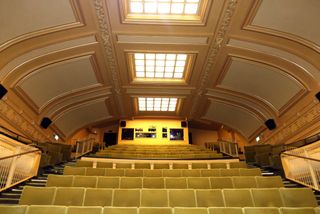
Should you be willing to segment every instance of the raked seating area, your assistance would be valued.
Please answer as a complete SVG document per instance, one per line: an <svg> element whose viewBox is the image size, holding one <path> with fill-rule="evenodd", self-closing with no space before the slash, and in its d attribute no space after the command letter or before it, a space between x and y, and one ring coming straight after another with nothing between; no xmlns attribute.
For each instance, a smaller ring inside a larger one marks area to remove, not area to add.
<svg viewBox="0 0 320 214"><path fill-rule="evenodd" d="M320 208L294 208L284 207L280 208L270 207L255 207L233 208L216 207L206 208L194 208L182 207L172 208L168 207L158 208L160 207L154 208L142 207L138 208L126 207L90 207L68 206L54 206L38 205L26 206L23 205L19 206L0 206L0 214L44 214L48 213L53 214L320 214Z"/></svg>
<svg viewBox="0 0 320 214"><path fill-rule="evenodd" d="M138 145L140 146L132 145L114 145L96 153L95 156L99 157L120 158L124 158L128 159L128 158L151 159L195 159L193 158L202 159L214 159L223 158L222 154L203 147L191 145Z"/></svg>

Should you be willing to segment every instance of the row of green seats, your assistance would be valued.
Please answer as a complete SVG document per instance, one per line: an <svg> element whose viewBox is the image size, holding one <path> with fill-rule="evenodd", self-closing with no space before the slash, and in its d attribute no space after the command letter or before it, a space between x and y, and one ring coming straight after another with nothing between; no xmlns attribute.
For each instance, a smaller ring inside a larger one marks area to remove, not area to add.
<svg viewBox="0 0 320 214"><path fill-rule="evenodd" d="M49 175L46 187L81 187L104 188L145 188L180 189L211 189L234 188L274 188L283 187L281 176L244 176L222 177L190 177L186 178L182 177L179 178L167 177L152 178L148 177L116 177L94 176L81 176L59 175Z"/></svg>
<svg viewBox="0 0 320 214"><path fill-rule="evenodd" d="M26 206L22 205L18 206L8 206L2 205L0 208L0 214L42 214L46 213L55 214L320 214L320 208L292 208L284 207L280 208L262 207L255 207L233 208L220 208L216 207L210 208L194 208L184 207L172 208L168 207L156 208L143 207L137 208L115 207L91 207L69 206L59 206L37 205Z"/></svg>
<svg viewBox="0 0 320 214"><path fill-rule="evenodd" d="M121 169L101 168L81 167L77 167L65 166L63 175L76 175L99 176L117 176L140 177L208 177L231 176L261 176L261 168L250 168L248 169L244 168L222 169Z"/></svg>
<svg viewBox="0 0 320 214"><path fill-rule="evenodd" d="M317 201L311 189L307 188L263 188L241 189L213 189L209 190L199 189L116 189L94 188L70 187L29 187L27 186L23 189L19 203L21 205L52 205L75 206L102 206L125 207L317 207Z"/></svg>

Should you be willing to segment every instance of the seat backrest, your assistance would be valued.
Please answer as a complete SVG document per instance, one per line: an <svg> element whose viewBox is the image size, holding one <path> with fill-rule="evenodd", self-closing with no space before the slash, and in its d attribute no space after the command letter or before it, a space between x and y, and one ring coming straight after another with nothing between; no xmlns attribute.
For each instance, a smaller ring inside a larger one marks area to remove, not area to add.
<svg viewBox="0 0 320 214"><path fill-rule="evenodd" d="M85 175L86 173L86 167L76 167L66 166L65 165L63 174L66 175Z"/></svg>
<svg viewBox="0 0 320 214"><path fill-rule="evenodd" d="M56 190L56 187L35 187L25 186L22 192L19 203L21 205L49 205L53 204L55 194Z"/></svg>
<svg viewBox="0 0 320 214"><path fill-rule="evenodd" d="M211 169L216 169L225 168L226 170L227 166L226 163L211 163L210 166Z"/></svg>
<svg viewBox="0 0 320 214"><path fill-rule="evenodd" d="M225 189L224 188L223 193L225 199L226 207L252 207L254 206L252 197L249 189Z"/></svg>
<svg viewBox="0 0 320 214"><path fill-rule="evenodd" d="M168 195L167 190L161 189L145 189L141 190L141 207L168 207L169 205Z"/></svg>
<svg viewBox="0 0 320 214"><path fill-rule="evenodd" d="M131 169L132 168L132 164L130 163L116 163L116 168L119 169Z"/></svg>
<svg viewBox="0 0 320 214"><path fill-rule="evenodd" d="M147 169L143 170L143 176L146 177L161 177L163 176L162 171L161 169L154 169L152 170Z"/></svg>
<svg viewBox="0 0 320 214"><path fill-rule="evenodd" d="M257 187L256 180L254 176L233 176L232 179L234 187L235 188L255 188Z"/></svg>
<svg viewBox="0 0 320 214"><path fill-rule="evenodd" d="M317 207L318 205L315 197L311 189L309 188L280 188L280 193L284 203L285 208L286 207Z"/></svg>
<svg viewBox="0 0 320 214"><path fill-rule="evenodd" d="M169 192L169 206L172 207L194 207L196 206L195 195L194 190L190 190L184 189L186 190L180 190L182 189L177 190L171 189L173 190L168 190Z"/></svg>
<svg viewBox="0 0 320 214"><path fill-rule="evenodd" d="M253 189L251 190L253 199L256 207L279 207L284 206L282 199L280 195L280 192L278 188L260 188L258 189Z"/></svg>
<svg viewBox="0 0 320 214"><path fill-rule="evenodd" d="M247 168L247 166L246 162L242 161L238 161L240 162L230 162L229 165L230 168Z"/></svg>
<svg viewBox="0 0 320 214"><path fill-rule="evenodd" d="M84 197L85 189L86 188L76 187L58 187L56 191L55 199L53 204L55 205L74 206L82 206Z"/></svg>
<svg viewBox="0 0 320 214"><path fill-rule="evenodd" d="M163 169L162 171L163 177L181 177L182 175L182 171L179 169L169 170L171 169Z"/></svg>
<svg viewBox="0 0 320 214"><path fill-rule="evenodd" d="M249 168L251 169L240 168L239 170L240 176L261 176L261 169L259 168Z"/></svg>
<svg viewBox="0 0 320 214"><path fill-rule="evenodd" d="M186 163L173 163L172 165L172 169L188 169L188 164Z"/></svg>
<svg viewBox="0 0 320 214"><path fill-rule="evenodd" d="M201 171L198 169L193 169L191 170L187 169L183 169L182 172L182 176L185 177L201 177Z"/></svg>
<svg viewBox="0 0 320 214"><path fill-rule="evenodd" d="M105 169L103 168L87 168L86 171L86 175L89 176L104 176L105 174Z"/></svg>
<svg viewBox="0 0 320 214"><path fill-rule="evenodd" d="M89 187L93 188L96 187L97 183L97 177L95 176L74 176L73 187Z"/></svg>
<svg viewBox="0 0 320 214"><path fill-rule="evenodd" d="M215 207L213 208L209 208L208 210L209 214L243 214L242 209L240 208L236 208L226 207L222 208L224 207L219 208Z"/></svg>
<svg viewBox="0 0 320 214"><path fill-rule="evenodd" d="M220 169L220 175L223 176L240 176L240 173L239 168L234 168L232 169Z"/></svg>
<svg viewBox="0 0 320 214"><path fill-rule="evenodd" d="M53 214L65 214L67 209L68 208L64 206L60 206L42 205L32 205L34 206L29 206L27 210L26 214L44 214L48 213Z"/></svg>
<svg viewBox="0 0 320 214"><path fill-rule="evenodd" d="M178 208L174 208L174 214L207 214L208 212L206 208L184 208L180 207Z"/></svg>
<svg viewBox="0 0 320 214"><path fill-rule="evenodd" d="M260 188L277 188L284 187L284 185L280 176L256 176L257 187Z"/></svg>
<svg viewBox="0 0 320 214"><path fill-rule="evenodd" d="M134 166L135 169L151 169L151 164L149 163L135 163Z"/></svg>
<svg viewBox="0 0 320 214"><path fill-rule="evenodd" d="M120 188L142 188L142 177L121 177L120 180Z"/></svg>
<svg viewBox="0 0 320 214"><path fill-rule="evenodd" d="M105 207L103 213L104 214L138 214L138 210L137 208L129 207Z"/></svg>
<svg viewBox="0 0 320 214"><path fill-rule="evenodd" d="M224 207L225 205L225 203L223 197L222 191L217 189L218 190L196 190L196 195L197 207Z"/></svg>
<svg viewBox="0 0 320 214"><path fill-rule="evenodd" d="M187 178L187 182L188 188L197 189L209 189L211 188L210 181L208 177L189 177L191 178Z"/></svg>
<svg viewBox="0 0 320 214"><path fill-rule="evenodd" d="M315 214L317 213L315 209L308 207L310 208L305 207L307 208L302 208L282 207L284 208L280 208L281 212L281 214Z"/></svg>
<svg viewBox="0 0 320 214"><path fill-rule="evenodd" d="M92 167L93 166L93 162L91 161L78 160L76 163L76 167Z"/></svg>
<svg viewBox="0 0 320 214"><path fill-rule="evenodd" d="M256 213L263 214L280 214L280 212L279 208L271 207L247 207L242 210L244 210L244 214L258 214Z"/></svg>
<svg viewBox="0 0 320 214"><path fill-rule="evenodd" d="M105 176L124 176L124 169L107 169L109 168L105 169Z"/></svg>
<svg viewBox="0 0 320 214"><path fill-rule="evenodd" d="M140 190L138 189L115 189L113 195L113 199L112 206L117 207L139 207L140 205Z"/></svg>
<svg viewBox="0 0 320 214"><path fill-rule="evenodd" d="M217 189L230 188L234 188L233 181L232 182L232 177L212 177L210 178L211 188L213 189Z"/></svg>
<svg viewBox="0 0 320 214"><path fill-rule="evenodd" d="M103 176L105 177L98 177L97 188L119 188L120 186L120 177L109 177Z"/></svg>
<svg viewBox="0 0 320 214"><path fill-rule="evenodd" d="M172 208L165 207L161 207L151 208L141 207L143 208L139 208L139 214L171 214L173 213Z"/></svg>
<svg viewBox="0 0 320 214"><path fill-rule="evenodd" d="M102 214L103 208L101 207L73 207L71 206L70 208L69 206L66 214Z"/></svg>
<svg viewBox="0 0 320 214"><path fill-rule="evenodd" d="M83 206L111 206L112 202L112 196L113 192L111 189L97 188L87 188L85 194Z"/></svg>
<svg viewBox="0 0 320 214"><path fill-rule="evenodd" d="M144 177L143 180L143 188L152 188L156 189L161 188L165 188L164 179L165 178L160 177L156 178L158 177Z"/></svg>
<svg viewBox="0 0 320 214"><path fill-rule="evenodd" d="M170 189L186 189L187 187L187 182L186 178L171 178L167 177L169 178L165 178L165 188Z"/></svg>
<svg viewBox="0 0 320 214"><path fill-rule="evenodd" d="M143 177L143 170L141 169L125 169L125 176L130 177Z"/></svg>
<svg viewBox="0 0 320 214"><path fill-rule="evenodd" d="M169 163L154 163L153 166L154 169L169 169L170 167Z"/></svg>
<svg viewBox="0 0 320 214"><path fill-rule="evenodd" d="M16 206L0 205L0 213L3 214L25 214L25 213L27 206L22 205L18 206Z"/></svg>
<svg viewBox="0 0 320 214"><path fill-rule="evenodd" d="M50 174L49 173L48 178L46 185L48 187L72 187L73 183L73 180L74 176L70 175L58 175Z"/></svg>
<svg viewBox="0 0 320 214"><path fill-rule="evenodd" d="M219 177L220 175L220 169L202 169L201 172L201 176L204 177Z"/></svg>
<svg viewBox="0 0 320 214"><path fill-rule="evenodd" d="M109 162L97 162L96 167L97 168L113 168L113 163Z"/></svg>
<svg viewBox="0 0 320 214"><path fill-rule="evenodd" d="M208 164L206 163L193 163L191 164L192 168L193 169L208 169Z"/></svg>

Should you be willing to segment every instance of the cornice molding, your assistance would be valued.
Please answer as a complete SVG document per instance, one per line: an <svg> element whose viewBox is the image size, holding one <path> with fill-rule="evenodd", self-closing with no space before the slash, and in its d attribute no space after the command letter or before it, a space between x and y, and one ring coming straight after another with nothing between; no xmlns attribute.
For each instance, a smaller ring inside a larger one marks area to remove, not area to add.
<svg viewBox="0 0 320 214"><path fill-rule="evenodd" d="M199 101L206 91L206 87L209 75L216 61L217 57L218 54L222 46L226 45L227 43L227 32L229 28L230 24L238 2L238 0L229 0L222 19L221 23L214 39L210 48L208 52L208 56L206 65L204 69L204 71L201 77L199 87L195 94L194 103L191 109L190 116L191 119L196 112L198 107L198 105Z"/></svg>
<svg viewBox="0 0 320 214"><path fill-rule="evenodd" d="M320 116L320 105L317 103L312 103L306 107L307 111L303 112L302 114L298 113L296 117L298 117L297 118L293 120L293 122L286 124L284 124L280 130L274 133L270 133L268 137L266 132L262 134L265 136L264 143L273 145L287 143L293 143L287 141L289 140L303 131L307 129L316 123L319 122Z"/></svg>
<svg viewBox="0 0 320 214"><path fill-rule="evenodd" d="M45 141L52 140L43 133L38 130L34 127L35 125L30 122L25 118L18 112L13 109L6 101L0 101L0 117L1 117L9 123L15 127L27 136L33 139L33 140L45 142Z"/></svg>

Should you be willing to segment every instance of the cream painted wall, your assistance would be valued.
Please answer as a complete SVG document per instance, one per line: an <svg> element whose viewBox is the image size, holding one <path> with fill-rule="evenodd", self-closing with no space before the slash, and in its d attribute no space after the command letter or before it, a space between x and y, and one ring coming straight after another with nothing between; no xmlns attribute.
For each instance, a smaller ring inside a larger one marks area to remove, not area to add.
<svg viewBox="0 0 320 214"><path fill-rule="evenodd" d="M120 128L119 126L118 137L118 144L137 144L141 145L156 144L175 144L173 145L182 144L188 144L188 128L183 128L184 132L184 140L179 140L171 141L169 140L170 128L181 128L181 120L159 119L138 119L134 120L126 120L126 127L124 128L142 128L144 133L148 132L148 128L155 127L156 129L156 138L135 138L135 132L134 135L134 139L132 140L121 140L122 130L121 126ZM162 138L162 128L167 128L167 138Z"/></svg>
<svg viewBox="0 0 320 214"><path fill-rule="evenodd" d="M213 130L209 130L193 129L193 128L189 130L192 134L192 143L195 145L204 146L205 142L217 142L218 138L218 134L217 131Z"/></svg>

